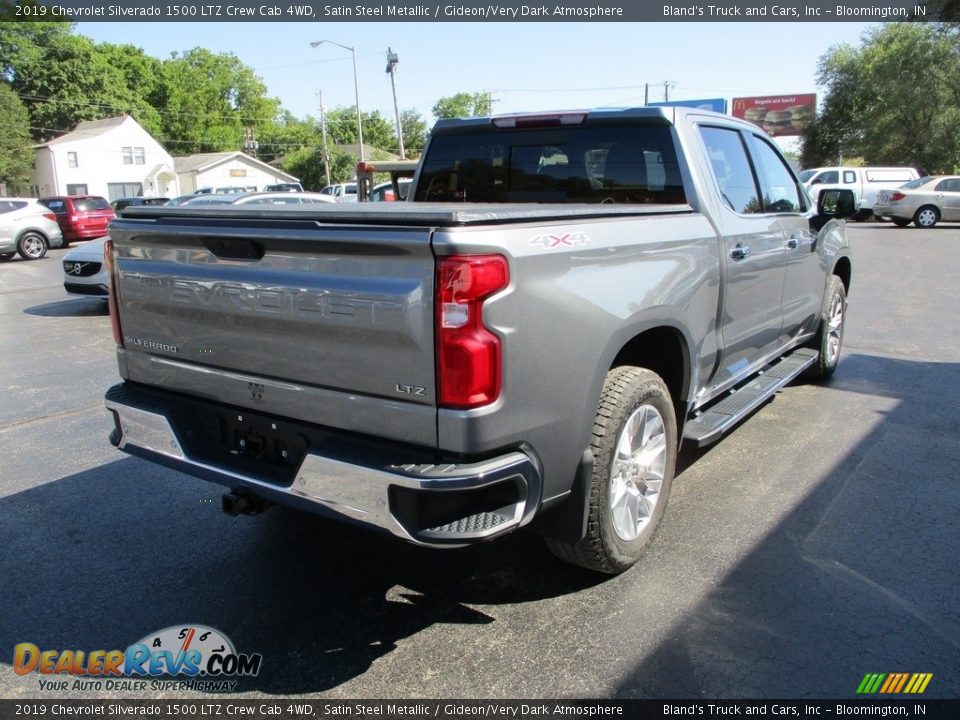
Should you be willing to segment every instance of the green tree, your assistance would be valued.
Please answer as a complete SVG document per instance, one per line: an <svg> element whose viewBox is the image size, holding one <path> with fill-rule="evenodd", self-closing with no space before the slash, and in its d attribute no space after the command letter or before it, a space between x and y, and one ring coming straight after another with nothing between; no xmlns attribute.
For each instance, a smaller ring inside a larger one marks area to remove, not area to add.
<svg viewBox="0 0 960 720"><path fill-rule="evenodd" d="M313 147L307 147L296 150L286 155L280 165L282 170L299 178L305 190L318 191L326 185L326 178L323 155L320 144ZM353 156L333 148L328 148L331 182L335 183L346 181L354 177L356 160Z"/></svg>
<svg viewBox="0 0 960 720"><path fill-rule="evenodd" d="M428 127L426 122L422 116L414 109L409 109L401 112L400 120L405 150L408 157L417 155L424 147L428 134Z"/></svg>
<svg viewBox="0 0 960 720"><path fill-rule="evenodd" d="M6 83L0 82L0 124L3 128L0 138L0 182L16 187L29 184L34 153L31 147L31 137L29 127L29 113L14 91L10 89Z"/></svg>
<svg viewBox="0 0 960 720"><path fill-rule="evenodd" d="M393 124L382 116L378 111L362 113L364 144L373 147L392 151L398 148ZM340 145L358 143L356 106L336 108L328 112L326 117L328 134L333 139L334 143Z"/></svg>
<svg viewBox="0 0 960 720"><path fill-rule="evenodd" d="M278 116L273 121L262 126L256 137L259 145L258 150L258 158L269 163L278 158L283 158L289 154L301 149L315 147L321 143L321 132L319 122L310 116L302 120L295 117L288 111L282 110Z"/></svg>
<svg viewBox="0 0 960 720"><path fill-rule="evenodd" d="M955 39L941 26L931 23L894 23L884 25L865 34L861 46L842 45L832 48L819 61L818 82L827 88L820 117L805 130L802 140L801 160L804 166L831 164L857 155L869 164L920 166L929 173L953 171L960 157L960 53Z"/></svg>
<svg viewBox="0 0 960 720"><path fill-rule="evenodd" d="M176 54L162 64L163 77L162 92L158 98L163 108L164 138L176 143L175 152L179 154L241 150L246 127L253 128L256 134L272 123L279 111L279 101L266 97L266 87L253 71L231 53L214 53L198 47L180 55Z"/></svg>
<svg viewBox="0 0 960 720"><path fill-rule="evenodd" d="M492 112L489 93L470 93L462 92L451 96L441 97L432 108L433 115L438 119L465 117L487 116Z"/></svg>

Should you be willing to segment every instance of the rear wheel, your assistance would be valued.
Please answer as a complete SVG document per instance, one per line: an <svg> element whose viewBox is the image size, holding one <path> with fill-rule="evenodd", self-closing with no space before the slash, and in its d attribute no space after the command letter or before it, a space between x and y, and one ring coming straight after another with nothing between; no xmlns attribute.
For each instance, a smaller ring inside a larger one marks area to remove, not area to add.
<svg viewBox="0 0 960 720"><path fill-rule="evenodd" d="M917 227L924 228L932 228L936 225L940 218L940 212L935 206L925 206L918 209L914 216L913 221Z"/></svg>
<svg viewBox="0 0 960 720"><path fill-rule="evenodd" d="M36 260L42 258L46 254L48 247L46 238L38 232L31 231L27 231L20 236L17 245L17 252L26 260Z"/></svg>
<svg viewBox="0 0 960 720"><path fill-rule="evenodd" d="M634 367L620 367L610 371L606 379L594 423L591 447L595 460L589 488L586 536L574 544L548 539L547 543L552 552L563 560L597 571L612 574L623 572L635 564L654 535L664 512L674 475L678 440L675 412L668 388L661 378L650 370Z"/></svg>
<svg viewBox="0 0 960 720"><path fill-rule="evenodd" d="M831 276L824 298L819 331L814 345L819 351L818 357L808 371L808 376L815 380L825 380L833 374L838 364L843 338L847 305L844 285L838 276Z"/></svg>

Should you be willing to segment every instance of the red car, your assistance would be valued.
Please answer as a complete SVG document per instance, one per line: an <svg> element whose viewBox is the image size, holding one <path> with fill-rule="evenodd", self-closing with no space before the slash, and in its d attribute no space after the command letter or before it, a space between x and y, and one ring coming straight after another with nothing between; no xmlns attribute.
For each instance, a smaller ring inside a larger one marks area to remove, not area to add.
<svg viewBox="0 0 960 720"><path fill-rule="evenodd" d="M85 196L57 196L38 199L39 202L49 208L55 215L62 232L65 246L71 241L92 239L106 235L108 225L115 217L115 212L104 197L83 195Z"/></svg>

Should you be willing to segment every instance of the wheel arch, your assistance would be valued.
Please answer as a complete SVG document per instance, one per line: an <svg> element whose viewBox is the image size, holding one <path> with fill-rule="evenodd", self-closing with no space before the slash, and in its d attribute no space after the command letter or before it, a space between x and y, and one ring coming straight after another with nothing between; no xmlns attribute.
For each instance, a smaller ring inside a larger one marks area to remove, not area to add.
<svg viewBox="0 0 960 720"><path fill-rule="evenodd" d="M844 291L849 295L852 276L852 265L848 256L841 256L835 263L833 268L832 275L838 276L844 286Z"/></svg>
<svg viewBox="0 0 960 720"><path fill-rule="evenodd" d="M689 393L691 360L688 341L683 332L677 327L670 325L659 325L642 331L631 338L621 347L609 365L607 372L621 366L634 366L648 369L658 374L664 381L670 391L677 417L678 422L681 427L686 416L686 399Z"/></svg>
<svg viewBox="0 0 960 720"><path fill-rule="evenodd" d="M675 322L661 319L625 325L610 341L605 349L592 380L590 396L594 402L589 412L591 426L608 372L618 367L627 366L643 367L658 374L665 382L670 392L678 425L676 429L678 445L682 438L682 427L686 418L693 360L691 350L694 346L685 327ZM587 493L594 462L593 452L586 448L575 471L573 484L570 492L563 502L537 514L529 529L544 536L565 542L574 543L581 539L586 531L588 497Z"/></svg>
<svg viewBox="0 0 960 720"><path fill-rule="evenodd" d="M18 243L23 236L29 233L35 233L41 236L49 246L50 240L48 235L42 230L38 228L32 227L26 227L20 231L15 240Z"/></svg>

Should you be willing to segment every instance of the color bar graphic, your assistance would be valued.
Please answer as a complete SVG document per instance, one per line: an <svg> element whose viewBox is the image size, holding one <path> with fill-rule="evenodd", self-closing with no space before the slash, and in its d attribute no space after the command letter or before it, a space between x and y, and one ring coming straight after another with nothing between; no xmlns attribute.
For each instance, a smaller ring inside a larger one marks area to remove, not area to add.
<svg viewBox="0 0 960 720"><path fill-rule="evenodd" d="M856 690L856 694L923 694L933 677L933 673L867 673L861 681Z"/></svg>

